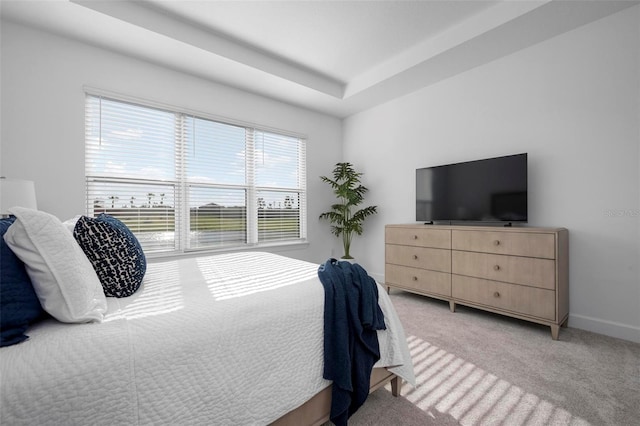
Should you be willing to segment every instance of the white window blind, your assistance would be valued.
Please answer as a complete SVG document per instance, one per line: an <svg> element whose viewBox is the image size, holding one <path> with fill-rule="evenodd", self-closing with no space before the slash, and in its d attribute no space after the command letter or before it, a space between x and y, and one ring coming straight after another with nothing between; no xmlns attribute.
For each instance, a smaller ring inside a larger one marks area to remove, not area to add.
<svg viewBox="0 0 640 426"><path fill-rule="evenodd" d="M88 214L94 216L103 212L119 218L135 233L147 253L212 249L298 241L306 239L306 160L304 139L218 121L181 112L161 109L88 94L86 105L86 181Z"/></svg>
<svg viewBox="0 0 640 426"><path fill-rule="evenodd" d="M302 189L304 185L305 168L304 161L305 155L304 146L298 143L296 139L262 131L256 131L254 135L255 159L254 163L256 187L256 195L258 202L258 241L278 240L295 238L302 226L299 213L305 206L305 195Z"/></svg>

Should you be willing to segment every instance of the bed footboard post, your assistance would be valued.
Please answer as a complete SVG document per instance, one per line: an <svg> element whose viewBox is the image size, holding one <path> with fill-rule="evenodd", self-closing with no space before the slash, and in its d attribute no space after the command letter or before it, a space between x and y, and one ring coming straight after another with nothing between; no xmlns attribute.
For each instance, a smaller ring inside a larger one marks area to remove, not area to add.
<svg viewBox="0 0 640 426"><path fill-rule="evenodd" d="M400 377L396 376L391 380L392 395L395 397L401 396L400 395L402 384L402 380Z"/></svg>

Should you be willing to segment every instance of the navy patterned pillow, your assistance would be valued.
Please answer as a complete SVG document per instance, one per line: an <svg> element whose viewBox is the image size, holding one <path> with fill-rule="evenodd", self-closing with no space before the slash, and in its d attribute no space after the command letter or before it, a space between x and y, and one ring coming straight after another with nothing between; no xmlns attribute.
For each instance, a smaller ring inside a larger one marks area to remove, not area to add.
<svg viewBox="0 0 640 426"><path fill-rule="evenodd" d="M84 216L78 219L73 233L76 240L93 266L101 282L106 296L117 297L128 297L137 291L141 284L146 270L146 259L143 251L136 237L125 224L116 218L103 213L95 218Z"/></svg>

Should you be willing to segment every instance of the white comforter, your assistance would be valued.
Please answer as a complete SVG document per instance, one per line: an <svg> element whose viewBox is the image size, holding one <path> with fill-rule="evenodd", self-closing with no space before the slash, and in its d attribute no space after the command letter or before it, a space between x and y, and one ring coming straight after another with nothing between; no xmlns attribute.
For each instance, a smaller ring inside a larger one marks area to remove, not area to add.
<svg viewBox="0 0 640 426"><path fill-rule="evenodd" d="M108 314L102 324L64 324L50 319L31 328L29 341L0 350L0 425L146 425L172 424L265 425L301 404L330 383L322 378L323 358L323 289L317 277L318 265L267 253L240 253L150 263L141 289L135 295L121 299L109 298ZM396 366L394 372L414 384L413 369L402 327L387 295L380 286L379 300L389 330L379 332L382 359L375 366Z"/></svg>

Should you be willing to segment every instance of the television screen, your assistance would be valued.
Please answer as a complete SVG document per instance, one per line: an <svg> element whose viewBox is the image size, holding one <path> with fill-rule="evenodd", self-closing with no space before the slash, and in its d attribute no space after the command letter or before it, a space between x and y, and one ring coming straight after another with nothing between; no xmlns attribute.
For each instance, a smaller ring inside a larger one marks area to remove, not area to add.
<svg viewBox="0 0 640 426"><path fill-rule="evenodd" d="M459 163L416 169L416 221L431 222L442 221L513 222L517 221L526 222L528 218L527 197L527 153L519 154Z"/></svg>

